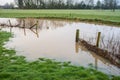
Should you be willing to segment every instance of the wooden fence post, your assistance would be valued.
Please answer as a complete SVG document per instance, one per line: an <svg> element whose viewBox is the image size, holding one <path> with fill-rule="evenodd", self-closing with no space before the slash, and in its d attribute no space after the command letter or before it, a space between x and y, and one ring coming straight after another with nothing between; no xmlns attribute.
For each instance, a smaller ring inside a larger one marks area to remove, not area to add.
<svg viewBox="0 0 120 80"><path fill-rule="evenodd" d="M97 40L96 45L98 48L99 46L100 40L101 32L98 32Z"/></svg>
<svg viewBox="0 0 120 80"><path fill-rule="evenodd" d="M79 29L77 29L76 32L76 42L80 41L79 40Z"/></svg>

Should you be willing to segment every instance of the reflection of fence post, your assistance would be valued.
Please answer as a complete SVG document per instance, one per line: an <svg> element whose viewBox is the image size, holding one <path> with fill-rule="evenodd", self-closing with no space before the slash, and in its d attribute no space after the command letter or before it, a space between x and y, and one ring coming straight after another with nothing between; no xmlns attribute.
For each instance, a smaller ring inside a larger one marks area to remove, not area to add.
<svg viewBox="0 0 120 80"><path fill-rule="evenodd" d="M95 68L97 71L98 67L98 61L96 56L95 58Z"/></svg>
<svg viewBox="0 0 120 80"><path fill-rule="evenodd" d="M98 48L99 46L100 39L101 33L102 32L98 32L97 40L96 45Z"/></svg>
<svg viewBox="0 0 120 80"><path fill-rule="evenodd" d="M38 21L37 19L36 26L36 30L38 27Z"/></svg>
<svg viewBox="0 0 120 80"><path fill-rule="evenodd" d="M76 42L80 41L79 40L79 29L77 29L76 32Z"/></svg>
<svg viewBox="0 0 120 80"><path fill-rule="evenodd" d="M76 43L75 46L75 50L77 54L79 51L79 43Z"/></svg>
<svg viewBox="0 0 120 80"><path fill-rule="evenodd" d="M9 19L10 28L11 26L12 28L12 25Z"/></svg>
<svg viewBox="0 0 120 80"><path fill-rule="evenodd" d="M36 26L36 34L39 39L38 28L38 21L37 19Z"/></svg>
<svg viewBox="0 0 120 80"><path fill-rule="evenodd" d="M25 29L25 20L23 18L23 26Z"/></svg>
<svg viewBox="0 0 120 80"><path fill-rule="evenodd" d="M26 30L24 26L24 34L26 37Z"/></svg>

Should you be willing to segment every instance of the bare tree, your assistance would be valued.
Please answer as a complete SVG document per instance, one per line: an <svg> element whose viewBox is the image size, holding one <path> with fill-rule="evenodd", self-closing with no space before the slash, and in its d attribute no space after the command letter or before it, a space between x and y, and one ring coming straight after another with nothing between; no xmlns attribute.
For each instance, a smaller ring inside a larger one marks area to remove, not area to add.
<svg viewBox="0 0 120 80"><path fill-rule="evenodd" d="M67 0L66 3L67 8L70 9L72 8L73 4L73 0Z"/></svg>
<svg viewBox="0 0 120 80"><path fill-rule="evenodd" d="M117 0L105 0L103 2L104 4L104 8L107 9L113 9L111 10L115 11L117 4Z"/></svg>
<svg viewBox="0 0 120 80"><path fill-rule="evenodd" d="M15 0L16 5L21 9L22 7L23 9L23 0Z"/></svg>
<svg viewBox="0 0 120 80"><path fill-rule="evenodd" d="M102 4L100 0L98 0L96 4L96 8L99 9L101 9Z"/></svg>
<svg viewBox="0 0 120 80"><path fill-rule="evenodd" d="M42 9L40 8L45 9L93 9L94 8L99 9L97 8L101 9L99 8L106 9L112 9L114 12L117 7L118 2L116 2L120 0L101 0L103 1L99 0L97 2L95 7L94 4L95 6L94 1L95 0L82 0L79 2L74 3L74 0L15 0L16 5L21 9L25 8L26 9Z"/></svg>
<svg viewBox="0 0 120 80"><path fill-rule="evenodd" d="M115 11L117 4L117 0L113 0L113 11Z"/></svg>

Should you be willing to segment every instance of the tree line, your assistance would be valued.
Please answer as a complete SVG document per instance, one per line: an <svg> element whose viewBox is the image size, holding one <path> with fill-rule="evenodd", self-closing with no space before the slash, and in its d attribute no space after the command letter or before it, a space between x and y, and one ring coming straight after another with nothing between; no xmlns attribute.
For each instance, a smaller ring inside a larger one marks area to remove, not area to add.
<svg viewBox="0 0 120 80"><path fill-rule="evenodd" d="M114 10L118 8L120 8L120 6L118 6L118 1L120 0L97 0L97 2L96 2L93 0L82 0L78 2L76 2L73 0L15 0L15 2L20 9L110 9Z"/></svg>

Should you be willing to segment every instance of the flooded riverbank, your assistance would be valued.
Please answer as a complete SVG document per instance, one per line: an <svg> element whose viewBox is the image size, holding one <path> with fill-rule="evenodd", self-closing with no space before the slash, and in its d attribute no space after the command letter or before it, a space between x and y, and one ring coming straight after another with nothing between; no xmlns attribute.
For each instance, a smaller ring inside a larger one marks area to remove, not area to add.
<svg viewBox="0 0 120 80"><path fill-rule="evenodd" d="M110 62L97 55L96 54L89 51L82 46L75 43L75 37L76 29L79 29L80 31L80 37L85 39L88 40L91 38L95 38L91 40L93 41L91 42L95 43L97 34L97 32L101 32L105 37L106 40L113 37L112 36L114 33L115 40L120 40L120 38L118 37L120 33L120 28L102 25L89 24L85 23L68 21L55 20L41 19L24 19L25 21L25 27L28 27L26 28L19 28L20 26L22 27L23 23L21 19L16 19L0 18L0 23L10 24L9 21L10 20L12 25L16 25L20 23L22 24L17 27L1 27L2 29L3 30L12 32L14 35L14 37L10 39L10 40L5 46L8 48L12 48L16 50L17 51L17 55L21 55L26 57L27 60L32 61L30 60L35 60L39 58L45 58L54 59L58 61L64 62L65 61L70 61L72 64L82 66L89 67L87 66L91 65L95 68L105 73L115 75L119 75L120 73L120 69L117 67L111 64L110 63ZM28 29L33 25L38 21L38 27L37 29L33 28L34 29Z"/></svg>

